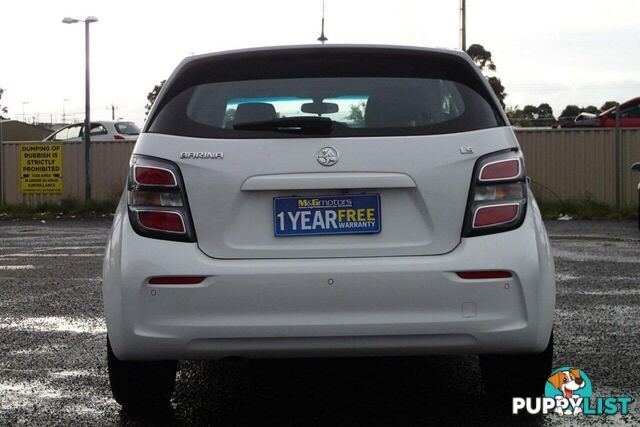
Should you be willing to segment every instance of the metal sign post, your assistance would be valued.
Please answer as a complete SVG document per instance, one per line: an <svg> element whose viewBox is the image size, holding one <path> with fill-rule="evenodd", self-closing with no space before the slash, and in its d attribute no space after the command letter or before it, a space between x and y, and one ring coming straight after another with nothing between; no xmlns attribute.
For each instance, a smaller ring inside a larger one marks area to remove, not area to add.
<svg viewBox="0 0 640 427"><path fill-rule="evenodd" d="M4 120L0 119L0 207L4 205L4 173L3 154L4 149L3 140L3 124Z"/></svg>
<svg viewBox="0 0 640 427"><path fill-rule="evenodd" d="M616 209L620 210L621 204L621 173L622 175L621 166L621 135L620 112L620 104L619 102L615 112L615 201Z"/></svg>

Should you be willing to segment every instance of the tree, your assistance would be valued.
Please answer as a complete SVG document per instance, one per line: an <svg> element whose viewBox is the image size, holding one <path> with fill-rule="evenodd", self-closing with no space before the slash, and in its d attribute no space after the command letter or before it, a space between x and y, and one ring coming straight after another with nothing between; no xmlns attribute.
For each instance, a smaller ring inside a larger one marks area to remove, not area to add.
<svg viewBox="0 0 640 427"><path fill-rule="evenodd" d="M568 105L562 112L559 118L561 118L565 120L574 118L578 115L583 112L592 114L597 115L602 111L596 107L592 105L585 107L579 107L576 105ZM607 106L605 104L603 107Z"/></svg>
<svg viewBox="0 0 640 427"><path fill-rule="evenodd" d="M505 108L506 113L512 125L516 125L520 127L545 126L551 126L555 121L552 108L548 103L543 103L538 106L530 105L526 105L523 109L519 109L518 106Z"/></svg>
<svg viewBox="0 0 640 427"><path fill-rule="evenodd" d="M573 118L575 117L583 111L584 110L576 105L567 105L560 115L559 119L560 118Z"/></svg>
<svg viewBox="0 0 640 427"><path fill-rule="evenodd" d="M618 102L614 101L606 101L600 108L601 111L605 111L618 105Z"/></svg>
<svg viewBox="0 0 640 427"><path fill-rule="evenodd" d="M539 115L538 108L532 105L527 105L523 108L522 113L523 111L523 117L526 119L533 120L537 119Z"/></svg>
<svg viewBox="0 0 640 427"><path fill-rule="evenodd" d="M556 120L553 114L553 110L551 106L547 103L541 103L537 108L537 115L535 123L535 126L550 126L556 122Z"/></svg>
<svg viewBox="0 0 640 427"><path fill-rule="evenodd" d="M471 44L466 51L466 52L482 71L496 72L496 66L493 61L491 52L485 49L482 45L476 44ZM507 94L499 78L495 76L488 76L485 74L495 94L503 108L505 108L504 98L506 98Z"/></svg>
<svg viewBox="0 0 640 427"><path fill-rule="evenodd" d="M364 126L364 114L365 102L361 102L357 104L353 104L349 106L351 112L345 118L350 121L357 127Z"/></svg>
<svg viewBox="0 0 640 427"><path fill-rule="evenodd" d="M500 79L494 76L488 78L489 83L493 90L501 105L504 110L505 104L504 99L506 98L507 94L503 85L502 84Z"/></svg>
<svg viewBox="0 0 640 427"><path fill-rule="evenodd" d="M224 119L223 122L225 126L226 127L229 123L233 122L233 121L235 117L236 109L228 109L225 113Z"/></svg>
<svg viewBox="0 0 640 427"><path fill-rule="evenodd" d="M517 105L515 106L506 107L505 112L511 124L520 127L528 127L533 126L533 115L531 111L532 106L528 105L521 109ZM523 110L527 110L527 116L525 116L525 111Z"/></svg>
<svg viewBox="0 0 640 427"><path fill-rule="evenodd" d="M162 80L159 84L155 85L152 91L148 93L147 98L148 103L145 106L145 116L149 116L148 115L156 99L166 80Z"/></svg>
<svg viewBox="0 0 640 427"><path fill-rule="evenodd" d="M471 44L466 51L469 56L474 60L481 70L487 69L491 71L495 71L496 69L495 63L493 61L491 52L486 50L482 45L476 44Z"/></svg>
<svg viewBox="0 0 640 427"><path fill-rule="evenodd" d="M5 119L5 116L4 118L3 114L7 114L8 110L7 107L2 107L4 106L0 105L0 119ZM1 100L4 90L3 88L0 88L0 98Z"/></svg>
<svg viewBox="0 0 640 427"><path fill-rule="evenodd" d="M583 112L585 112L593 114L599 114L600 112L597 107L593 106L594 105L589 105L589 106L582 108Z"/></svg>
<svg viewBox="0 0 640 427"><path fill-rule="evenodd" d="M541 119L550 119L555 120L552 107L547 103L543 103L538 106L538 118Z"/></svg>
<svg viewBox="0 0 640 427"><path fill-rule="evenodd" d="M524 119L523 110L519 109L517 105L515 106L510 106L505 109L505 112L511 124L520 126L520 124Z"/></svg>

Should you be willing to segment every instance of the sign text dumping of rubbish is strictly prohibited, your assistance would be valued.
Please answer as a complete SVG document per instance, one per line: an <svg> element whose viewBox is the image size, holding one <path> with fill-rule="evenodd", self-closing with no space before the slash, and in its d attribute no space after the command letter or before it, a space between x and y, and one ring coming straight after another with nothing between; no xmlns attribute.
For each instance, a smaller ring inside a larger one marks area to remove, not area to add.
<svg viewBox="0 0 640 427"><path fill-rule="evenodd" d="M40 143L38 144L20 144L20 186L22 194L58 194L62 192L62 143Z"/></svg>

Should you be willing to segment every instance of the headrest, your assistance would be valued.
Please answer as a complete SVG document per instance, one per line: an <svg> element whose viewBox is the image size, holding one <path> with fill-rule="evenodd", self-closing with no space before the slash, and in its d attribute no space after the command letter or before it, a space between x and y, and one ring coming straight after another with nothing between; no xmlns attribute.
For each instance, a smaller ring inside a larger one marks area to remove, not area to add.
<svg viewBox="0 0 640 427"><path fill-rule="evenodd" d="M233 124L267 121L272 120L277 118L277 114L273 105L268 103L243 103L238 105L234 117Z"/></svg>
<svg viewBox="0 0 640 427"><path fill-rule="evenodd" d="M418 96L415 89L404 87L390 87L373 93L368 99L365 111L365 126L373 128L378 127L410 127L422 124L426 114L425 100Z"/></svg>

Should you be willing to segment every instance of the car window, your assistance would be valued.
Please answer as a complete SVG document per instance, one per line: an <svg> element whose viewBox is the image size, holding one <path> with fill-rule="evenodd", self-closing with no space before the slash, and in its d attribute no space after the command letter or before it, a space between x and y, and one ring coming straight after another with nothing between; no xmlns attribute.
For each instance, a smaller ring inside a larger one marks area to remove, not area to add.
<svg viewBox="0 0 640 427"><path fill-rule="evenodd" d="M92 123L91 126L90 136L100 135L104 135L108 134L108 132L105 126L99 123Z"/></svg>
<svg viewBox="0 0 640 427"><path fill-rule="evenodd" d="M241 112L253 104L269 104L275 112L276 118L280 118L304 116L310 117L317 116L317 114L304 112L304 104L313 103L313 99L309 98L289 97L271 97L269 98L261 97L259 98L250 98L232 99L227 102L224 117L223 128L233 128L233 124L236 123L235 116L236 111L240 108ZM325 98L323 102L337 105L337 112L320 114L322 117L326 117L338 122L344 123L350 127L364 127L364 112L366 108L368 97L364 95L352 95L348 96Z"/></svg>
<svg viewBox="0 0 640 427"><path fill-rule="evenodd" d="M237 124L285 118L318 116L332 119L335 136L353 136L382 134L427 133L437 125L452 122L464 115L467 103L475 104L480 116L485 115L487 122L479 125L496 125L496 120L487 104L469 88L459 83L441 79L367 77L349 78L338 77L331 78L255 80L204 84L195 88L186 106L186 115L189 120L209 128L213 136L234 137L233 133L241 133L246 137L246 131L234 129ZM450 123L450 131L467 131L474 126L472 120ZM332 108L331 112L317 114L303 111L304 106L317 105L321 108ZM313 92L313 98L304 95Z"/></svg>
<svg viewBox="0 0 640 427"><path fill-rule="evenodd" d="M622 109L621 110L620 116L623 118L640 118L640 104L636 104Z"/></svg>
<svg viewBox="0 0 640 427"><path fill-rule="evenodd" d="M224 138L266 138L315 136L311 133L285 133L273 124L286 118L308 119L319 117L332 120L328 136L355 136L410 135L454 133L505 125L485 85L469 65L455 57L430 59L420 56L400 56L392 61L380 54L352 55L341 52L335 56L319 60L312 56L294 62L290 55L280 59L270 58L271 72L265 62L254 63L243 58L237 69L225 62L204 64L200 73L180 75L167 91L148 127L148 131L186 136ZM272 123L271 128L246 126L247 123ZM223 70L236 70L227 76Z"/></svg>
<svg viewBox="0 0 640 427"><path fill-rule="evenodd" d="M67 138L68 132L68 128L64 128L55 133L52 139L58 141L62 140L66 140L68 137Z"/></svg>
<svg viewBox="0 0 640 427"><path fill-rule="evenodd" d="M140 132L140 128L132 122L119 122L115 124L115 127L118 133L125 135L138 135Z"/></svg>
<svg viewBox="0 0 640 427"><path fill-rule="evenodd" d="M80 136L82 125L78 124L80 125L75 125L62 129L55 134L53 139L57 141L62 141L74 138L78 138Z"/></svg>
<svg viewBox="0 0 640 427"><path fill-rule="evenodd" d="M76 138L80 137L83 125L75 125L68 128L67 140L68 139Z"/></svg>

